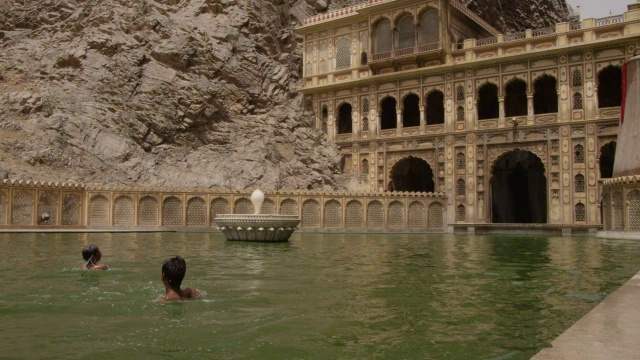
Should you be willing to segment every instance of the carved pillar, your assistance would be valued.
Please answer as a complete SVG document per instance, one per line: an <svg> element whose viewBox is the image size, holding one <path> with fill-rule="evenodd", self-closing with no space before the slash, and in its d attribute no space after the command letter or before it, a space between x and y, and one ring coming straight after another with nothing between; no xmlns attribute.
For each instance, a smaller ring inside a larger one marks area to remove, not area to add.
<svg viewBox="0 0 640 360"><path fill-rule="evenodd" d="M533 93L527 93L527 123L529 124L533 124L535 119L534 108L534 97Z"/></svg>
<svg viewBox="0 0 640 360"><path fill-rule="evenodd" d="M420 107L420 133L425 133L426 131L426 105Z"/></svg>
<svg viewBox="0 0 640 360"><path fill-rule="evenodd" d="M361 124L359 112L356 107L352 107L352 139L355 140L359 140L361 136L360 137L361 131Z"/></svg>
<svg viewBox="0 0 640 360"><path fill-rule="evenodd" d="M504 97L500 97L498 98L499 102L499 119L498 126L500 127L504 127L505 125L505 99Z"/></svg>
<svg viewBox="0 0 640 360"><path fill-rule="evenodd" d="M594 87L594 96L595 114L595 119L599 119L600 117L599 105L598 92L598 87L596 84Z"/></svg>
<svg viewBox="0 0 640 360"><path fill-rule="evenodd" d="M400 109L396 109L397 123L397 133L398 135L402 134L403 125L402 110Z"/></svg>
<svg viewBox="0 0 640 360"><path fill-rule="evenodd" d="M479 119L478 105L478 101L474 99L473 104L473 111L468 111L468 118L467 129L474 129Z"/></svg>
<svg viewBox="0 0 640 360"><path fill-rule="evenodd" d="M328 117L328 136L330 140L335 141L336 137L336 127L334 115L333 113L330 113Z"/></svg>

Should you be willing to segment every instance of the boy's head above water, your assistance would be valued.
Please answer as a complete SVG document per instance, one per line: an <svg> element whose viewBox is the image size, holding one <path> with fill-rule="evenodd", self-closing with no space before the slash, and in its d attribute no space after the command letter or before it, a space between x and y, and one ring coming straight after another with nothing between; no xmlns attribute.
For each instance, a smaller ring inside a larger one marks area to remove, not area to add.
<svg viewBox="0 0 640 360"><path fill-rule="evenodd" d="M102 254L97 245L89 245L82 249L82 254L83 258L86 262L83 268L90 270L107 270L108 266L104 264L96 264L101 260Z"/></svg>
<svg viewBox="0 0 640 360"><path fill-rule="evenodd" d="M176 289L180 289L183 280L185 276L186 270L186 261L179 256L177 256L170 258L166 259L162 266L162 276L164 281L166 281L169 286Z"/></svg>
<svg viewBox="0 0 640 360"><path fill-rule="evenodd" d="M89 264L95 264L101 259L101 255L102 255L97 245L89 245L84 248L83 247L82 253L83 259L87 262L87 266Z"/></svg>

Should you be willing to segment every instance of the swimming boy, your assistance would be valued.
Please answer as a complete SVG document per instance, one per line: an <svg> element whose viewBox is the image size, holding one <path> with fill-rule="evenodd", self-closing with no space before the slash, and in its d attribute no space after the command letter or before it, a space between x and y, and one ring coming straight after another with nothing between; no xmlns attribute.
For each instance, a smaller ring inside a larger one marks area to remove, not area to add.
<svg viewBox="0 0 640 360"><path fill-rule="evenodd" d="M108 270L108 266L105 264L96 264L100 261L102 254L99 249L97 245L90 245L82 249L82 254L83 258L86 262L83 269L92 270Z"/></svg>
<svg viewBox="0 0 640 360"><path fill-rule="evenodd" d="M181 289L181 284L184 278L186 271L186 263L184 259L179 256L166 259L162 266L162 281L166 289L166 295L158 299L158 301L163 301L187 299L191 299L196 297L200 294L197 289L191 288Z"/></svg>

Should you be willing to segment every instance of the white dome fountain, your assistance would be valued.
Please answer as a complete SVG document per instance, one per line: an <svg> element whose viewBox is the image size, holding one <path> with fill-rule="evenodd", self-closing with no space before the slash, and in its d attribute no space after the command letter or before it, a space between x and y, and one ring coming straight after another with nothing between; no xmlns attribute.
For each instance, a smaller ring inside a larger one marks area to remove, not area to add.
<svg viewBox="0 0 640 360"><path fill-rule="evenodd" d="M259 189L252 192L251 199L255 212L254 214L220 214L215 217L215 221L218 227L229 241L245 241L268 242L286 242L295 230L300 221L300 216L294 215L260 214L260 210L265 197L263 192Z"/></svg>

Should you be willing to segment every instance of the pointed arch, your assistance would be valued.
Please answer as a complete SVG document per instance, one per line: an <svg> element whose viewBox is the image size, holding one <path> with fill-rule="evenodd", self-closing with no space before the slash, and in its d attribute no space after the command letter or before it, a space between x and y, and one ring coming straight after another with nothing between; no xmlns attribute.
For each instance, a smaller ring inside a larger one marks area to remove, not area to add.
<svg viewBox="0 0 640 360"><path fill-rule="evenodd" d="M373 54L379 54L388 52L392 50L393 38L393 33L391 27L391 21L387 18L383 18L373 25L372 41L373 49Z"/></svg>
<svg viewBox="0 0 640 360"><path fill-rule="evenodd" d="M352 109L352 105L346 102L339 105L338 109L337 134L348 134L352 133L353 128Z"/></svg>
<svg viewBox="0 0 640 360"><path fill-rule="evenodd" d="M426 98L425 116L427 125L433 125L444 124L445 117L444 94L438 90L434 90L429 92Z"/></svg>
<svg viewBox="0 0 640 360"><path fill-rule="evenodd" d="M601 70L598 74L598 102L599 108L618 107L622 105L622 70L620 66L610 65Z"/></svg>
<svg viewBox="0 0 640 360"><path fill-rule="evenodd" d="M384 98L381 102L381 130L392 129L397 128L397 112L396 114L397 102L394 97L389 96Z"/></svg>
<svg viewBox="0 0 640 360"><path fill-rule="evenodd" d="M498 86L490 82L485 82L478 90L478 99L477 103L478 117L479 120L493 119L497 119L499 116L499 107L498 90Z"/></svg>
<svg viewBox="0 0 640 360"><path fill-rule="evenodd" d="M414 93L408 93L403 99L403 127L414 127L420 125L420 100L418 95Z"/></svg>
<svg viewBox="0 0 640 360"><path fill-rule="evenodd" d="M405 49L415 47L416 43L416 28L414 22L414 18L412 14L408 13L404 13L399 16L396 25L397 38L396 41L396 49Z"/></svg>
<svg viewBox="0 0 640 360"><path fill-rule="evenodd" d="M539 114L558 113L558 101L557 82L556 78L548 74L544 74L536 79L534 83L534 114Z"/></svg>

